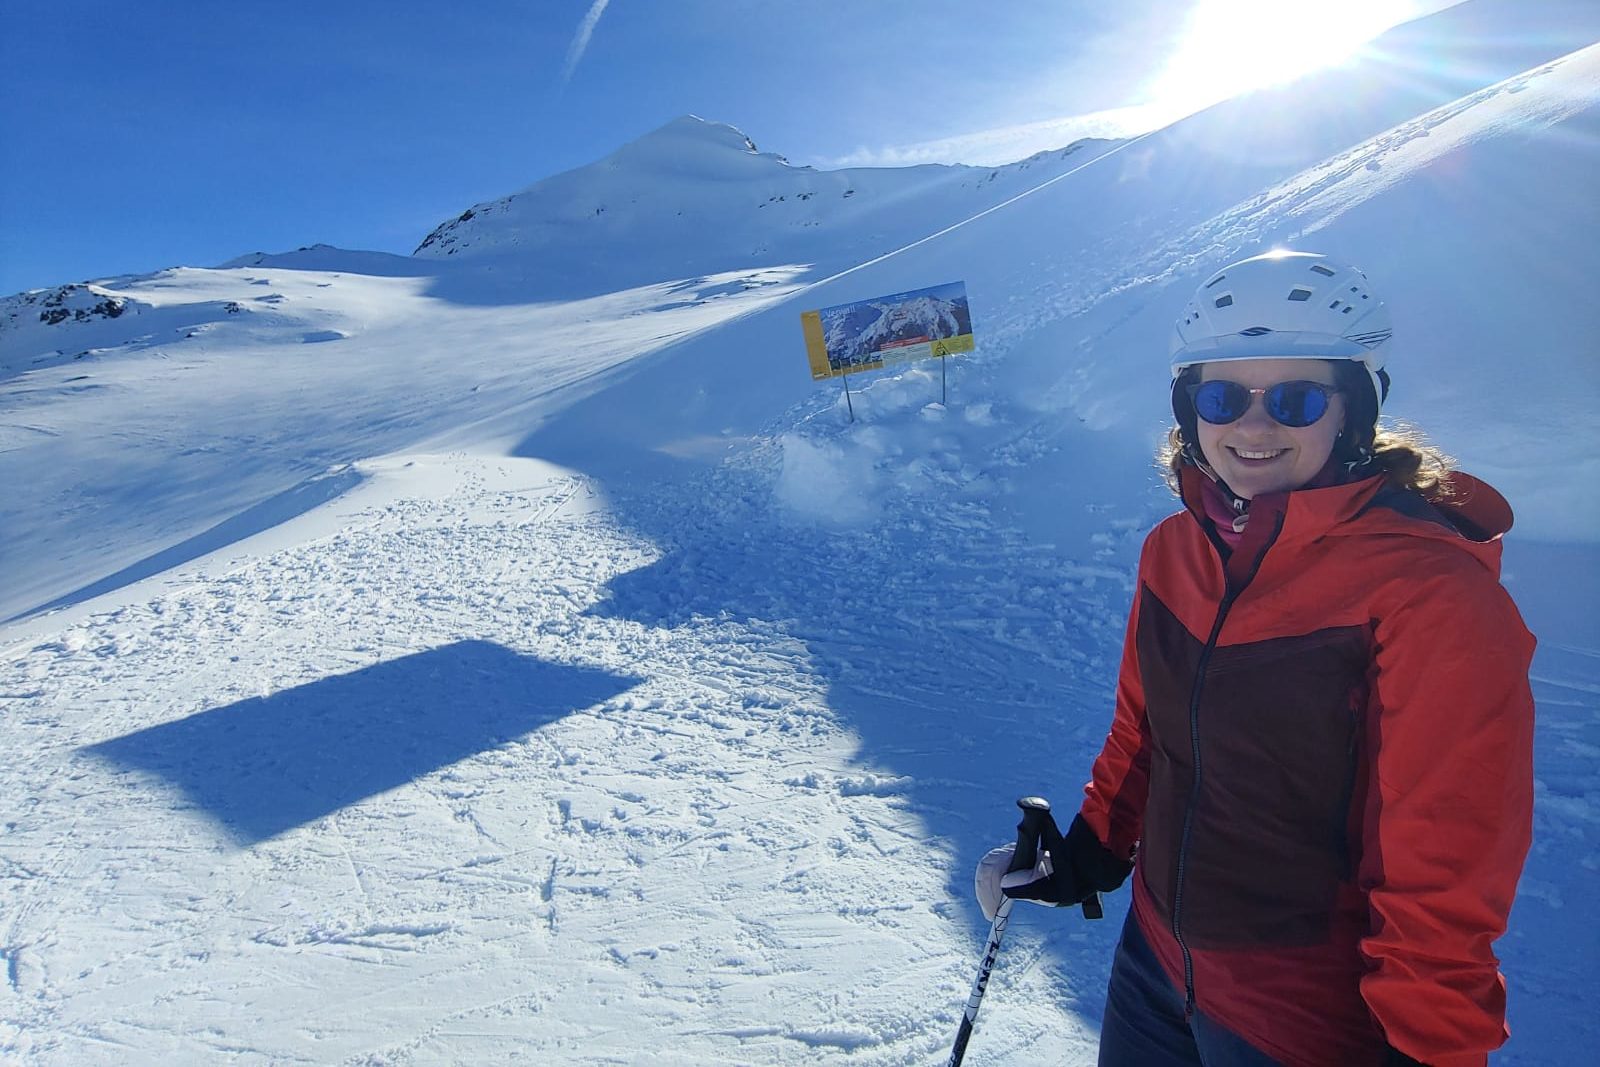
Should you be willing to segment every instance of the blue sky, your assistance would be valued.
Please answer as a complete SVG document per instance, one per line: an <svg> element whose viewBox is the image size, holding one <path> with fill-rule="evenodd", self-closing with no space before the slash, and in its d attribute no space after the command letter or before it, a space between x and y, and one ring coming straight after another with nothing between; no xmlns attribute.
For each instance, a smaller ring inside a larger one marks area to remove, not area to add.
<svg viewBox="0 0 1600 1067"><path fill-rule="evenodd" d="M106 275L216 263L250 251L281 251L317 242L408 254L435 225L474 203L505 196L552 174L586 164L685 112L732 124L793 163L827 167L937 162L1001 163L1082 135L1134 132L1153 123L1151 105L1235 90L1224 73L1266 74L1266 60L1241 65L1218 52L1287 10L1313 7L1270 0L1122 0L1118 3L974 4L967 0L819 0L806 4L755 0L484 0L473 4L364 0L239 4L84 1L68 5L7 5L0 9L0 192L0 294ZM1326 42L1326 20L1298 17L1251 54L1298 60ZM1351 0L1373 29L1450 5L1445 0Z"/></svg>

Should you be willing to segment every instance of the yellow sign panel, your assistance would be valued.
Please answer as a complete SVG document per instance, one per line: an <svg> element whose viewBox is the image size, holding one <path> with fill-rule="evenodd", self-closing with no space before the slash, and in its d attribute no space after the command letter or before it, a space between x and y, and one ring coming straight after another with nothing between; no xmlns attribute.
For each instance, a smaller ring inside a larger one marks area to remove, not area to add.
<svg viewBox="0 0 1600 1067"><path fill-rule="evenodd" d="M813 380L819 380L831 377L834 373L829 364L819 311L813 310L802 313L802 327Z"/></svg>

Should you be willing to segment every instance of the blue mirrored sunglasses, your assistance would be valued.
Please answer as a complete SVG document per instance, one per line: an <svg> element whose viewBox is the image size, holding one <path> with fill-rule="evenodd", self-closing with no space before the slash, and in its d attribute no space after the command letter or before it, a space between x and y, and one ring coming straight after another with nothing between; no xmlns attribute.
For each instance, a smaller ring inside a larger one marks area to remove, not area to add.
<svg viewBox="0 0 1600 1067"><path fill-rule="evenodd" d="M1228 380L1212 380L1187 387L1191 402L1198 417L1213 425L1225 425L1243 418L1255 396L1261 396L1268 415L1277 422L1290 428L1302 428L1317 423L1329 409L1331 398L1337 390L1319 382L1299 380L1282 382L1265 388L1251 388Z"/></svg>

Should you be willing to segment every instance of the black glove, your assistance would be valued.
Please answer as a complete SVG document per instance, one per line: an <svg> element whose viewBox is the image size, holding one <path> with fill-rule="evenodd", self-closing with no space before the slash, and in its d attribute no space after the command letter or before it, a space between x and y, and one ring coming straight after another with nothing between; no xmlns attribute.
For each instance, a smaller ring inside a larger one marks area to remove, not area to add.
<svg viewBox="0 0 1600 1067"><path fill-rule="evenodd" d="M1046 819L1041 844L1050 855L1049 872L1036 868L1033 879L1014 885L1002 884L1002 891L1007 897L1051 903L1060 906L1070 906L1082 903L1097 893L1114 890L1125 881L1133 866L1131 861L1119 858L1102 844L1080 814L1075 816L1066 835L1062 836L1052 819ZM1007 877L1007 881L1022 881L1023 871Z"/></svg>

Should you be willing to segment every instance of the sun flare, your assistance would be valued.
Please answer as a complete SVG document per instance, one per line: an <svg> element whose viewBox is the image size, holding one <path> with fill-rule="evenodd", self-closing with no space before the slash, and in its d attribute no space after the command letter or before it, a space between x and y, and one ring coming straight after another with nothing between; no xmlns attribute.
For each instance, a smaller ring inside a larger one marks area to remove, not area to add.
<svg viewBox="0 0 1600 1067"><path fill-rule="evenodd" d="M1353 57L1363 44L1411 14L1408 5L1390 0L1349 0L1332 7L1289 0L1200 0L1191 12L1181 45L1150 87L1151 102L1187 113L1250 90L1294 79L1313 70L1333 66Z"/></svg>

